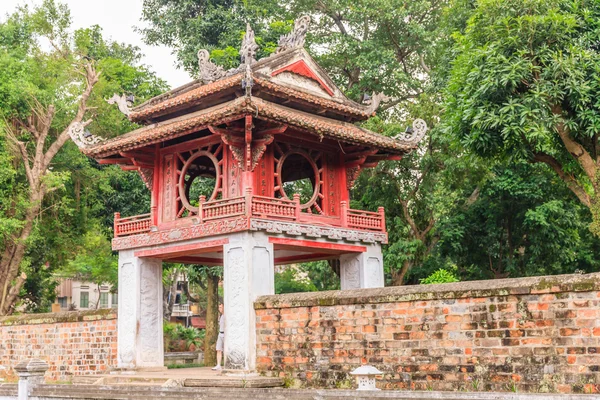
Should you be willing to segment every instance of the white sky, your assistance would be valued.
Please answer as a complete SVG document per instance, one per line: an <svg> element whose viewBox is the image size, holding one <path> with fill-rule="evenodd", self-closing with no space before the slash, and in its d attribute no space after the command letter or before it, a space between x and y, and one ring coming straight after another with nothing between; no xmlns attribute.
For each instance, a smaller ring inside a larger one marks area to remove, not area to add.
<svg viewBox="0 0 600 400"><path fill-rule="evenodd" d="M140 35L134 31L133 27L142 25L140 19L142 12L142 0L58 0L70 7L73 24L73 29L88 27L94 25L102 26L105 37L116 41L139 46L146 57L141 61L153 70L173 88L189 82L191 79L186 72L175 67L176 58L171 53L172 49L165 47L148 46L143 43ZM7 14L12 13L18 5L28 4L32 5L41 4L43 0L0 0L0 21L5 20Z"/></svg>

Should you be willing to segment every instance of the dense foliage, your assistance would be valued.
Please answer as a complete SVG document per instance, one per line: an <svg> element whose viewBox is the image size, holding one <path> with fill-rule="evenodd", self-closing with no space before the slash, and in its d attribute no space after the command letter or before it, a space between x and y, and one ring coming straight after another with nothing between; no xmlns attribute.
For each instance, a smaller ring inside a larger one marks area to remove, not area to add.
<svg viewBox="0 0 600 400"><path fill-rule="evenodd" d="M133 128L132 124L103 100L116 92L133 93L141 100L162 92L167 87L147 67L139 65L140 53L137 48L103 39L101 27L71 31L69 9L48 0L36 8L20 8L0 24L0 242L3 272L0 277L5 279L8 266L15 265L20 272L19 279L26 278L22 286L17 285L18 281L7 282L5 287L17 289L21 301L31 310L46 311L54 296L55 274L57 270L96 282L115 282L116 267L108 239L111 235L112 215L117 210L134 214L146 211L149 206L148 191L138 177L115 168L101 166L84 156L63 133L73 117L93 121L87 129L101 136L120 134ZM48 167L41 170L29 161L35 159L36 148L47 153ZM100 75L90 88L88 77L89 98L82 104L86 71ZM6 255L15 253L21 243L25 245L22 260L15 263ZM29 130L33 127L48 128L43 142ZM5 312L12 309L12 305L5 305ZM29 179L36 173L38 179Z"/></svg>
<svg viewBox="0 0 600 400"><path fill-rule="evenodd" d="M465 33L457 35L456 56L449 87L447 122L453 134L472 151L489 159L520 160L543 163L553 170L584 206L591 209L593 217L592 231L600 235L600 220L598 194L600 187L600 150L598 136L600 132L600 2L593 0L480 0L469 18Z"/></svg>

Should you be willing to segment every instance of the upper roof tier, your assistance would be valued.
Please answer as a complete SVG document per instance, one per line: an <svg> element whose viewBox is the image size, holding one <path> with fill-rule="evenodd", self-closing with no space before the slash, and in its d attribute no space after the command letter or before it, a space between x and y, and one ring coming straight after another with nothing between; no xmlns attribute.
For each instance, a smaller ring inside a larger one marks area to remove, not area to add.
<svg viewBox="0 0 600 400"><path fill-rule="evenodd" d="M109 101L117 104L130 120L146 126L121 136L105 141L91 135L78 126L72 127L72 137L85 153L95 158L111 157L122 152L170 140L221 124L227 123L251 114L259 120L282 123L293 127L302 132L330 140L372 148L388 154L405 154L416 148L426 129L421 120L413 131L401 132L393 139L356 126L351 122L362 121L374 115L382 95L373 95L370 105L359 104L347 98L303 47L309 20L305 16L296 21L294 30L280 39L279 46L274 55L255 61L257 47L252 29L248 26L241 48L241 66L227 71L210 61L208 50L199 50L199 78L188 84L155 97L130 110L125 96L114 96Z"/></svg>
<svg viewBox="0 0 600 400"><path fill-rule="evenodd" d="M348 122L365 120L374 115L375 108L359 104L347 98L315 61L303 48L295 48L271 55L250 65L253 80L252 95L279 104L285 103L288 107ZM214 81L204 78L197 79L190 83L158 96L131 110L129 117L132 121L140 123L160 121L194 111L207 108L244 95L241 85L246 73L242 67L225 72Z"/></svg>

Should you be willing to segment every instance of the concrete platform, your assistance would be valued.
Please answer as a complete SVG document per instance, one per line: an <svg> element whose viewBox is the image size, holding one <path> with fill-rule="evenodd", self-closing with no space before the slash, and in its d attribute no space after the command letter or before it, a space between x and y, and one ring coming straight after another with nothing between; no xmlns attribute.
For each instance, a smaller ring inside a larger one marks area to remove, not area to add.
<svg viewBox="0 0 600 400"><path fill-rule="evenodd" d="M222 371L214 371L209 367L196 368L167 369L158 371L147 370L135 371L118 371L108 374L97 375L75 376L71 379L74 385L105 385L150 386L173 387L201 387L244 388L271 388L284 386L281 378L266 377L255 374L229 374Z"/></svg>

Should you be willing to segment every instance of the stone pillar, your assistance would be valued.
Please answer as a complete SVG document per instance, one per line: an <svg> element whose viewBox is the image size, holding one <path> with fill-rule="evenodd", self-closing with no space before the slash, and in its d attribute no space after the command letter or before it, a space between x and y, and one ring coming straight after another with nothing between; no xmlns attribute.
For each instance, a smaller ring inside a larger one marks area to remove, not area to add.
<svg viewBox="0 0 600 400"><path fill-rule="evenodd" d="M225 369L250 372L255 370L256 356L256 338L254 302L258 296L274 294L274 259L273 246L263 232L243 232L229 236L229 244L224 246L224 294L225 340L224 348L225 364Z"/></svg>
<svg viewBox="0 0 600 400"><path fill-rule="evenodd" d="M30 395L31 389L35 386L44 383L44 378L45 372L49 369L49 365L44 361L37 359L30 359L21 362L14 367L14 369L19 377L18 386L18 400L28 400Z"/></svg>
<svg viewBox="0 0 600 400"><path fill-rule="evenodd" d="M345 254L340 257L340 264L341 286L341 290L348 290L360 288L376 288L384 286L383 258L380 244L371 244L367 246L367 251L363 253L357 253Z"/></svg>
<svg viewBox="0 0 600 400"><path fill-rule="evenodd" d="M163 310L162 261L153 259L135 257L133 250L119 251L118 292L118 334L117 367L126 369L147 368L164 369L163 330Z"/></svg>

